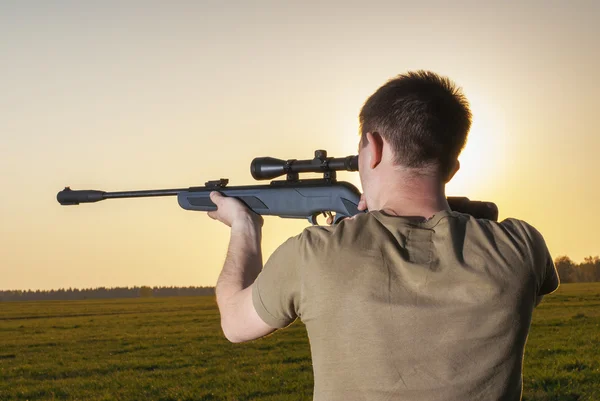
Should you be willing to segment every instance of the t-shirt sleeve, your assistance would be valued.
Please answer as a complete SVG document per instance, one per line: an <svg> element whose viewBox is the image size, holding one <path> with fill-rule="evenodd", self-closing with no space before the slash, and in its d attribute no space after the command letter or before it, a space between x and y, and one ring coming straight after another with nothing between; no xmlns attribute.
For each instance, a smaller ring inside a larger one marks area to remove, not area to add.
<svg viewBox="0 0 600 401"><path fill-rule="evenodd" d="M523 222L524 227L531 241L530 246L535 271L538 282L538 291L537 295L540 296L552 293L559 287L559 277L555 265L542 234L536 229L530 225Z"/></svg>
<svg viewBox="0 0 600 401"><path fill-rule="evenodd" d="M263 321L273 328L282 328L290 324L298 317L301 292L301 275L298 268L300 253L300 236L290 238L276 249L269 258L253 284L252 295L254 308Z"/></svg>
<svg viewBox="0 0 600 401"><path fill-rule="evenodd" d="M559 279L557 271L554 263L548 251L547 253L546 260L546 264L542 267L544 271L544 279L542 283L538 292L538 295L544 295L549 294L555 291L559 286Z"/></svg>

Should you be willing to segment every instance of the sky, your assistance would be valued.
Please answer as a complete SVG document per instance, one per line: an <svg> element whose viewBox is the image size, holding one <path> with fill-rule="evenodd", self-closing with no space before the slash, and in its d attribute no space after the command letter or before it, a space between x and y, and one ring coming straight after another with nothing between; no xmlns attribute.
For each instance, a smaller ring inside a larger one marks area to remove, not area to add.
<svg viewBox="0 0 600 401"><path fill-rule="evenodd" d="M174 197L119 200L65 207L56 203L56 193L65 187L111 191L198 186L209 180L228 177L231 185L253 185L249 163L257 156L309 159L317 148L337 157L355 154L358 140L358 113L366 98L389 79L408 70L425 69L447 76L460 85L470 102L475 119L461 160L461 169L447 187L447 194L496 202L502 219L512 217L528 221L544 235L552 256L567 255L577 262L590 255L600 255L600 214L598 210L600 171L598 114L600 86L600 1L419 2L310 1L298 2L262 1L25 1L0 3L0 285L0 289L43 289L130 286L215 286L228 244L228 228L202 213L182 210ZM282 241L308 227L308 221L266 217L263 232L263 249L265 260ZM358 173L337 174L360 188Z"/></svg>

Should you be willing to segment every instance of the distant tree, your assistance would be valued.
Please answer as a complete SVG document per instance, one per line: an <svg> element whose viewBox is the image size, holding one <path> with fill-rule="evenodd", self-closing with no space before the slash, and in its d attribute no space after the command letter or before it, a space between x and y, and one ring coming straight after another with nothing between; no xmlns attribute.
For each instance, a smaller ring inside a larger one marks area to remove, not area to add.
<svg viewBox="0 0 600 401"><path fill-rule="evenodd" d="M578 281L577 272L575 269L576 265L568 256L560 256L555 259L555 265L561 282L565 283L574 282Z"/></svg>
<svg viewBox="0 0 600 401"><path fill-rule="evenodd" d="M142 286L139 290L139 296L144 298L153 296L153 289L150 287L146 286Z"/></svg>
<svg viewBox="0 0 600 401"><path fill-rule="evenodd" d="M590 256L584 258L584 262L579 265L580 275L581 281L591 282L594 281L600 281L600 256Z"/></svg>

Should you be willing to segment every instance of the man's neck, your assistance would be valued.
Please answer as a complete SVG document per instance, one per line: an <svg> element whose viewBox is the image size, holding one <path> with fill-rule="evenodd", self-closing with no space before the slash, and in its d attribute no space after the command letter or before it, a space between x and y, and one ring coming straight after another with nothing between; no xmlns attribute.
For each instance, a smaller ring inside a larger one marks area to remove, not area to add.
<svg viewBox="0 0 600 401"><path fill-rule="evenodd" d="M384 180L379 192L378 200L379 205L378 209L388 214L400 216L420 216L427 219L431 217L435 214L443 210L450 210L445 193L445 186L438 176L417 176L404 174L400 172L396 172L395 174L391 174Z"/></svg>

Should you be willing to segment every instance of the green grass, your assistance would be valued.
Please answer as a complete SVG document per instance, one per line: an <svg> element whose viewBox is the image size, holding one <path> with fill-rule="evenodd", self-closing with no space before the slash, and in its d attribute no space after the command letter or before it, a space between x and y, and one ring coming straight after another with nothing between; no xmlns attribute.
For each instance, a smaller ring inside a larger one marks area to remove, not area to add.
<svg viewBox="0 0 600 401"><path fill-rule="evenodd" d="M600 283L583 283L579 284L562 284L557 292L546 297L534 313L532 326L528 340L525 355L524 380L524 400L544 400L587 401L600 400Z"/></svg>
<svg viewBox="0 0 600 401"><path fill-rule="evenodd" d="M0 400L50 400L54 399L95 400L311 400L313 381L309 346L304 326L298 322L290 327L267 338L244 344L232 344L225 340L220 330L218 310L212 297L0 303ZM590 284L563 284L558 292L546 298L536 311L525 355L524 384L524 400L600 400L600 283Z"/></svg>

